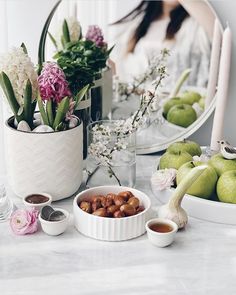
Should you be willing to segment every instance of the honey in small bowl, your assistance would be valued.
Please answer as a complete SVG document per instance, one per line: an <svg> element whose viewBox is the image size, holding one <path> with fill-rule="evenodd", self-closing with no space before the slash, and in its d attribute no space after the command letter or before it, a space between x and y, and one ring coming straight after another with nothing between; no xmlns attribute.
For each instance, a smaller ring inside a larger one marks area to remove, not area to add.
<svg viewBox="0 0 236 295"><path fill-rule="evenodd" d="M153 223L155 224L151 224L149 227L151 230L159 233L167 233L173 231L173 227L168 224L162 223Z"/></svg>

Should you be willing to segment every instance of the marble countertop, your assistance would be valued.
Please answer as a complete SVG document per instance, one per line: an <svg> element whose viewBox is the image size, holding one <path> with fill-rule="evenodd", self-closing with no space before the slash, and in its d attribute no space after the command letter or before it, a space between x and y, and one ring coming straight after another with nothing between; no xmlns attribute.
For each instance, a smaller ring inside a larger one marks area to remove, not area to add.
<svg viewBox="0 0 236 295"><path fill-rule="evenodd" d="M233 295L236 291L236 226L216 224L191 218L185 230L178 232L175 243L166 248L157 248L149 243L145 235L133 240L122 242L104 242L91 239L83 236L71 225L63 235L55 237L48 236L41 231L33 235L17 236L11 232L8 222L0 223L0 295L69 295L98 294L157 295L223 295ZM153 205L159 205L150 189L150 178L157 156L137 156L137 179L136 188L143 190L151 198ZM57 205L71 211L73 198L57 202ZM19 207L23 205L20 199L13 197L14 203Z"/></svg>

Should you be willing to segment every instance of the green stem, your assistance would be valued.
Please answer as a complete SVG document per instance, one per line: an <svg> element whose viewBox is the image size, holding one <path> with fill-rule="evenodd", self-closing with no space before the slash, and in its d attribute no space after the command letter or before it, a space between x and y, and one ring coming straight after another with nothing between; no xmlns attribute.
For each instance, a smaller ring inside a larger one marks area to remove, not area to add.
<svg viewBox="0 0 236 295"><path fill-rule="evenodd" d="M39 109L42 119L44 123L44 124L49 126L49 123L46 112L44 108L44 105L41 97L38 93L38 103Z"/></svg>
<svg viewBox="0 0 236 295"><path fill-rule="evenodd" d="M86 183L86 187L88 183L94 175L98 170L100 167L100 162L92 172L87 171L88 175L87 179L85 185ZM119 185L119 186L123 186L122 185L119 179L112 168L111 165L108 165L108 170L109 168L108 172L110 172L110 173L117 181Z"/></svg>
<svg viewBox="0 0 236 295"><path fill-rule="evenodd" d="M61 101L58 105L55 119L53 125L53 129L55 130L56 128L64 119L68 110L69 110L69 99L70 98L66 97L61 100Z"/></svg>
<svg viewBox="0 0 236 295"><path fill-rule="evenodd" d="M65 42L65 43L69 43L71 41L70 39L70 35L68 25L66 19L64 19L63 26L63 38Z"/></svg>
<svg viewBox="0 0 236 295"><path fill-rule="evenodd" d="M178 208L180 205L183 198L185 194L189 188L203 172L207 169L207 165L202 165L194 168L187 174L179 184L175 190L172 196L169 201L169 207L172 208Z"/></svg>
<svg viewBox="0 0 236 295"><path fill-rule="evenodd" d="M52 100L48 101L47 100L46 107L46 112L48 120L50 127L53 127L54 120L53 109L53 104Z"/></svg>
<svg viewBox="0 0 236 295"><path fill-rule="evenodd" d="M24 116L25 120L29 125L32 129L33 125L33 120L32 103L32 86L30 80L27 80L27 82L24 95L24 107L23 105L24 111Z"/></svg>
<svg viewBox="0 0 236 295"><path fill-rule="evenodd" d="M111 167L111 165L109 165L109 170L112 176L114 176L114 177L117 181L120 187L121 186L122 186L120 181L118 177L116 175L114 171Z"/></svg>
<svg viewBox="0 0 236 295"><path fill-rule="evenodd" d="M88 183L95 173L96 173L100 166L98 164L96 167L92 172L88 171L87 172L88 176L85 185L86 183L86 187Z"/></svg>
<svg viewBox="0 0 236 295"><path fill-rule="evenodd" d="M176 97L178 94L183 84L187 79L189 76L191 72L191 69L187 69L183 71L181 75L177 81L175 86L174 89L170 95L170 98Z"/></svg>

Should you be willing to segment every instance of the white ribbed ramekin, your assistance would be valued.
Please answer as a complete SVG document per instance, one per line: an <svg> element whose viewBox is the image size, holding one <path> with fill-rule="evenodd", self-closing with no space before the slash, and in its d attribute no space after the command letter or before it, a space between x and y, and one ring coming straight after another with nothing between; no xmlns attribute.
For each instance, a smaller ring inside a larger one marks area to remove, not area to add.
<svg viewBox="0 0 236 295"><path fill-rule="evenodd" d="M139 236L145 233L145 223L149 217L149 213L151 205L150 199L142 192L138 190L127 187L119 186L102 186L98 187L91 188L80 193L75 197L73 204L73 209L75 226L79 232L89 237L100 240L111 241L119 241L131 239ZM122 218L115 218L101 217L89 214L80 209L78 205L82 200L95 195L105 195L109 193L117 194L123 191L131 191L140 201L141 205L145 207L145 210L140 213L136 215Z"/></svg>

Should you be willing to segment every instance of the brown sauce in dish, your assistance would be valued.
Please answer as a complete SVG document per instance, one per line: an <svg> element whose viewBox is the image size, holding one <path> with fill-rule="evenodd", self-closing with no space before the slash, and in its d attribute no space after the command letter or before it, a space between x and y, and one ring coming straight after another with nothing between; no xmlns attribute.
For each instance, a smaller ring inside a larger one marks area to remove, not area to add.
<svg viewBox="0 0 236 295"><path fill-rule="evenodd" d="M47 196L46 196L38 194L36 194L28 196L25 200L26 200L26 202L33 204L37 204L44 203L50 200L49 199Z"/></svg>
<svg viewBox="0 0 236 295"><path fill-rule="evenodd" d="M157 232L161 233L165 233L173 231L173 229L170 225L163 223L156 223L151 225L150 224L149 228L154 231Z"/></svg>

